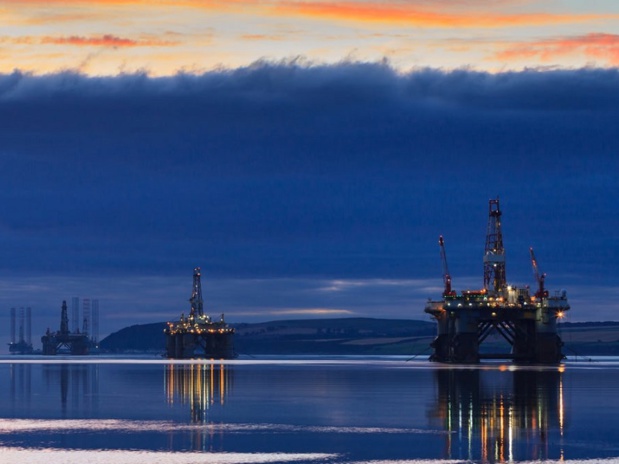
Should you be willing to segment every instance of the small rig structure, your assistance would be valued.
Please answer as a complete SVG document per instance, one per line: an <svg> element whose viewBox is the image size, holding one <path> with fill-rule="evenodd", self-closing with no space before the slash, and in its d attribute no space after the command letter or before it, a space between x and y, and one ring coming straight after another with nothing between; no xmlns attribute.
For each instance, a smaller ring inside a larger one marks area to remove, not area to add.
<svg viewBox="0 0 619 464"><path fill-rule="evenodd" d="M166 357L174 359L204 358L229 359L236 357L233 341L235 330L226 323L222 313L220 321L212 321L210 317L204 314L201 284L201 275L200 268L196 267L193 273L193 288L190 301L190 312L188 317L182 314L178 322L168 322L164 332L166 336Z"/></svg>
<svg viewBox="0 0 619 464"><path fill-rule="evenodd" d="M431 344L434 351L430 357L431 361L450 363L477 363L482 359L510 359L517 363L554 364L561 362L565 357L562 352L563 343L557 332L557 321L570 308L564 289L551 296L544 286L546 274L540 274L533 250L530 248L531 261L538 288L532 296L527 288L518 288L507 284L505 270L505 254L501 229L501 212L498 198L489 200L489 217L483 261L484 267L484 287L480 290L465 290L458 294L452 288L451 276L448 269L443 236L439 237L439 242L444 284L443 299L438 301L428 300L425 311L437 321L437 336ZM492 332L496 332L506 340L511 347L511 353L480 353L480 345Z"/></svg>
<svg viewBox="0 0 619 464"><path fill-rule="evenodd" d="M31 307L24 308L22 306L19 310L19 338L16 337L16 329L17 315L16 308L12 307L11 310L11 341L9 344L9 352L12 354L32 354L34 350L31 340Z"/></svg>
<svg viewBox="0 0 619 464"><path fill-rule="evenodd" d="M91 341L87 333L78 331L70 332L66 301L63 300L61 310L61 320L59 332L51 332L48 327L46 334L41 337L42 345L42 355L55 355L61 353L65 353L73 355L88 355L90 351Z"/></svg>

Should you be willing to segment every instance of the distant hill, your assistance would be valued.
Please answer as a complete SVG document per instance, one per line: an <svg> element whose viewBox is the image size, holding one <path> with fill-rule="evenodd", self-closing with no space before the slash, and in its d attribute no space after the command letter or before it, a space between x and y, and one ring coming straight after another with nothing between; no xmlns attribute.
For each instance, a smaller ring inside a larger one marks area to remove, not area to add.
<svg viewBox="0 0 619 464"><path fill-rule="evenodd" d="M166 326L164 321L159 323L154 323L130 326L113 333L101 340L99 346L101 350L111 352L163 352L165 348L165 336L163 331Z"/></svg>
<svg viewBox="0 0 619 464"><path fill-rule="evenodd" d="M427 321L360 318L284 320L258 323L229 324L236 329L235 342L236 351L240 354L414 354L421 350L429 351L428 346L436 331L435 324ZM101 349L110 352L163 352L165 348L165 336L163 332L166 324L162 322L128 327L111 334L100 342Z"/></svg>
<svg viewBox="0 0 619 464"><path fill-rule="evenodd" d="M608 321L604 322L596 322L564 323L560 325L559 332L565 346L564 353L569 356L580 355L585 356L602 355L609 356L607 355L619 356L619 322L613 321Z"/></svg>
<svg viewBox="0 0 619 464"><path fill-rule="evenodd" d="M427 348L436 331L435 324L427 321L362 318L344 318L340 319L285 320L254 324L240 324L236 326L235 344L239 353L256 354L414 354Z"/></svg>
<svg viewBox="0 0 619 464"><path fill-rule="evenodd" d="M431 351L429 345L436 333L436 324L429 321L363 318L341 318L333 319L282 320L258 323L230 324L236 329L235 342L236 351L240 354L252 355L269 354L360 354L429 355ZM565 345L563 352L569 356L619 355L619 322L602 322L560 323L559 333ZM99 343L103 351L120 353L135 352L164 353L165 347L164 322L130 326L111 334ZM502 342L497 337L488 339L482 347Z"/></svg>

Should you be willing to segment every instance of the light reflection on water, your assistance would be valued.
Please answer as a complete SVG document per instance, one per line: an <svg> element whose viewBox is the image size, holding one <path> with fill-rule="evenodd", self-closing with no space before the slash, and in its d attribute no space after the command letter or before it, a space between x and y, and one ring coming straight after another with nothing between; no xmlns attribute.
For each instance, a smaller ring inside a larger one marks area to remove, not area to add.
<svg viewBox="0 0 619 464"><path fill-rule="evenodd" d="M224 364L208 363L210 364L170 364L165 368L164 383L169 406L177 402L183 405L189 405L193 422L205 422L209 419L207 414L210 406L217 402L221 406L225 405L226 392L232 387L233 379L232 380L233 370Z"/></svg>
<svg viewBox="0 0 619 464"><path fill-rule="evenodd" d="M460 462L465 461L510 462L595 459L607 460L619 455L615 404L603 400L602 394L619 394L619 364L611 362L563 367L531 368L493 364L478 366L445 366L421 362L408 363L404 358L307 359L173 362L157 359L88 359L78 363L76 359L15 362L16 357L0 361L0 398L0 456L17 456L8 462L36 462L42 454L59 457L51 462L181 462L284 462L288 461L349 463Z"/></svg>
<svg viewBox="0 0 619 464"><path fill-rule="evenodd" d="M456 447L465 446L467 459L474 459L478 448L481 460L502 462L514 460L517 443L526 444L528 459L549 459L549 441L554 440L559 444L559 457L564 458L563 439L565 428L565 407L563 397L563 373L558 370L516 370L507 374L500 372L483 372L477 369L437 370L435 374L438 393L438 400L433 416L451 433L447 435L446 448L447 458L458 453Z"/></svg>

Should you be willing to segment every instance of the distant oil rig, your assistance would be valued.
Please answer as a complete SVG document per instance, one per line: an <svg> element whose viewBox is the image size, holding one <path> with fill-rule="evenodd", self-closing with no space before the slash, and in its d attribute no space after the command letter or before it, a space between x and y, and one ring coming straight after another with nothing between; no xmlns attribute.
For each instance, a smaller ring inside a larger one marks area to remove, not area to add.
<svg viewBox="0 0 619 464"><path fill-rule="evenodd" d="M518 363L553 364L561 362L565 357L562 352L563 343L557 331L557 322L570 307L564 289L551 296L545 288L545 274L540 274L532 247L530 253L534 275L538 286L537 291L531 296L528 287L518 288L507 284L505 270L505 254L501 229L501 212L498 198L489 200L489 216L483 261L484 267L483 286L482 290L464 290L459 294L452 289L451 276L448 269L443 237L439 236L439 242L444 284L443 299L438 301L428 300L425 311L437 321L437 336L431 344L434 351L429 360L447 363L477 363L482 359L510 359ZM511 348L509 353L480 353L480 346L493 331L505 339Z"/></svg>
<svg viewBox="0 0 619 464"><path fill-rule="evenodd" d="M54 355L59 354L84 355L97 351L98 345L99 309L99 300L87 298L82 299L83 309L83 323L81 333L79 329L79 306L80 300L77 296L72 298L72 324L73 330L69 329L68 309L66 301L62 301L60 326L59 330L54 332L48 328L46 332L41 338L42 350L34 350L32 342L31 331L32 312L30 307L25 308L21 307L18 314L16 308L11 308L11 341L9 345L9 353L23 355L32 354ZM19 326L16 325L19 319Z"/></svg>
<svg viewBox="0 0 619 464"><path fill-rule="evenodd" d="M84 317L82 331L80 332L77 322L79 318L79 298L73 298L73 331L69 331L69 321L66 301L62 301L60 329L54 333L48 328L45 334L41 338L43 355L54 355L63 353L73 355L87 355L96 350L98 333L98 300L92 300L92 313L91 310L90 299L83 299L83 305ZM92 334L88 334L91 330L92 324Z"/></svg>
<svg viewBox="0 0 619 464"><path fill-rule="evenodd" d="M193 287L190 301L190 312L188 317L182 314L178 322L168 322L164 332L166 336L166 357L176 359L203 358L228 359L236 357L233 340L235 330L226 323L222 313L220 321L212 321L210 317L204 314L201 284L201 272L199 267L194 269L193 276Z"/></svg>
<svg viewBox="0 0 619 464"><path fill-rule="evenodd" d="M11 310L11 341L9 344L9 352L12 354L30 354L34 352L31 337L31 307L24 308L24 307L19 308L19 318L18 339L16 330L17 322L17 310L13 307Z"/></svg>

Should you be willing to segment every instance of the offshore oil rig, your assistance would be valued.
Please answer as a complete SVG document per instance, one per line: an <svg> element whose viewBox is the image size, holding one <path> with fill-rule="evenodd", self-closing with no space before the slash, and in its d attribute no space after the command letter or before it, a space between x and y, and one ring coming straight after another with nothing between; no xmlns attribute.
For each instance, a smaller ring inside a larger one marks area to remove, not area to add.
<svg viewBox="0 0 619 464"><path fill-rule="evenodd" d="M222 313L220 321L212 321L210 317L204 314L201 284L201 275L200 268L196 267L193 273L193 287L190 301L190 312L188 317L182 314L178 322L168 322L164 332L166 336L166 357L176 359L201 358L229 359L236 357L233 340L235 330L226 323Z"/></svg>
<svg viewBox="0 0 619 464"><path fill-rule="evenodd" d="M22 306L19 310L19 322L18 339L16 336L17 312L14 306L11 310L11 341L9 344L9 352L12 354L30 354L34 352L31 337L31 307L24 308Z"/></svg>
<svg viewBox="0 0 619 464"><path fill-rule="evenodd" d="M436 301L429 299L424 310L437 321L437 336L431 344L434 351L429 360L447 363L476 363L483 359L509 359L521 363L555 364L564 359L562 348L563 344L557 330L557 322L570 307L564 289L551 296L544 286L546 274L540 274L532 247L529 252L538 289L531 295L528 287L518 288L507 284L505 270L505 254L501 229L501 212L498 198L489 200L489 216L483 262L484 267L483 286L482 290L465 290L458 294L452 289L450 273L448 269L443 236L438 237L443 271L444 292L442 300ZM509 353L480 353L480 346L491 333L497 333L508 342L511 349Z"/></svg>
<svg viewBox="0 0 619 464"><path fill-rule="evenodd" d="M88 355L90 351L91 341L86 331L81 333L77 330L72 333L69 329L69 320L67 310L67 303L63 300L61 308L61 318L60 329L55 332L51 332L49 328L41 338L43 355L54 355L65 352L72 355Z"/></svg>

